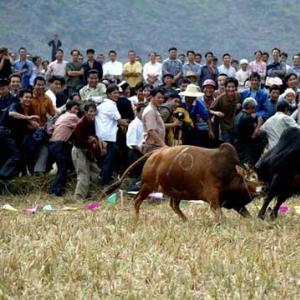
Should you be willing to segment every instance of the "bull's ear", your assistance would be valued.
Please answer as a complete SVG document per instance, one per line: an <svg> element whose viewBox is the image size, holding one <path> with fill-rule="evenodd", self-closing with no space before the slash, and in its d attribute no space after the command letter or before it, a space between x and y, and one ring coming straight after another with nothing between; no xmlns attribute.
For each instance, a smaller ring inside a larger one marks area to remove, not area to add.
<svg viewBox="0 0 300 300"><path fill-rule="evenodd" d="M237 165L235 167L238 174L243 177L246 176L246 172L241 166Z"/></svg>

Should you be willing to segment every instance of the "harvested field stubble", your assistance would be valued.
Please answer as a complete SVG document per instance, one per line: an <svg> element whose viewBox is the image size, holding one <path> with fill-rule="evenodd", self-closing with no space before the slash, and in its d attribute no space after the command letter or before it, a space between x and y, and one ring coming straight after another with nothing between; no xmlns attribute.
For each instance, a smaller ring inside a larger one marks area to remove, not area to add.
<svg viewBox="0 0 300 300"><path fill-rule="evenodd" d="M119 204L115 206L103 202L95 212L81 210L68 212L39 212L34 215L0 211L0 299L243 299L300 299L300 237L299 216L291 210L286 214L280 216L276 222L242 219L234 212L223 210L226 219L221 226L214 226L213 216L206 205L184 204L183 210L190 221L184 223L174 214L167 202L157 205L143 202L140 219L137 223L134 218L132 201L126 201L123 209ZM0 204L9 203L19 208L28 207L29 202L45 203L47 196L41 193L24 197L0 197ZM59 200L52 198L47 202L58 208L66 204L70 205L71 198L69 196ZM251 203L250 210L253 215L257 213L257 207ZM297 205L297 199L288 201L288 206Z"/></svg>

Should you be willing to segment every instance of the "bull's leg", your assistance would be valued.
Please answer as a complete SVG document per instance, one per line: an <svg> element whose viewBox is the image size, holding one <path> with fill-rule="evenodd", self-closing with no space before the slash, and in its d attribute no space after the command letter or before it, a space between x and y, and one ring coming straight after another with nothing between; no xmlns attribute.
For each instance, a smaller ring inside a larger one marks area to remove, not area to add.
<svg viewBox="0 0 300 300"><path fill-rule="evenodd" d="M222 212L219 200L219 194L218 190L214 189L211 189L207 191L207 199L211 209L213 211L215 220L217 224L220 224L222 219Z"/></svg>
<svg viewBox="0 0 300 300"><path fill-rule="evenodd" d="M216 224L220 224L223 216L222 215L222 211L220 206L219 203L214 203L216 204L210 204L210 206L214 214L214 219L215 217Z"/></svg>
<svg viewBox="0 0 300 300"><path fill-rule="evenodd" d="M281 183L280 180L284 181L283 180L281 175L280 177L279 174L275 174L273 177L273 178L266 196L264 200L263 206L261 208L258 214L258 218L262 219L262 221L265 217L265 214L268 207L273 198L277 195L278 195L278 191L279 191L281 187Z"/></svg>
<svg viewBox="0 0 300 300"><path fill-rule="evenodd" d="M271 213L270 216L272 220L276 219L278 215L278 211L280 207L285 201L287 199L293 194L289 192L290 193L284 193L280 195L277 197L277 201L276 204Z"/></svg>
<svg viewBox="0 0 300 300"><path fill-rule="evenodd" d="M173 210L174 201L174 198L170 197L170 205Z"/></svg>
<svg viewBox="0 0 300 300"><path fill-rule="evenodd" d="M135 199L135 203L134 204L136 216L138 219L139 213L139 211L141 204L153 190L154 189L149 188L149 186L145 184L142 184L141 190L140 190Z"/></svg>
<svg viewBox="0 0 300 300"><path fill-rule="evenodd" d="M264 220L266 211L268 207L274 196L274 195L275 194L271 193L271 189L268 194L264 200L263 206L261 208L258 214L258 218L262 219L263 220Z"/></svg>
<svg viewBox="0 0 300 300"><path fill-rule="evenodd" d="M172 198L171 197L170 204L176 214L184 221L188 220L187 219L186 217L181 210L179 206L181 200L176 199Z"/></svg>
<svg viewBox="0 0 300 300"><path fill-rule="evenodd" d="M243 217L247 218L251 218L251 214L250 213L245 206L239 209L236 209L237 212Z"/></svg>

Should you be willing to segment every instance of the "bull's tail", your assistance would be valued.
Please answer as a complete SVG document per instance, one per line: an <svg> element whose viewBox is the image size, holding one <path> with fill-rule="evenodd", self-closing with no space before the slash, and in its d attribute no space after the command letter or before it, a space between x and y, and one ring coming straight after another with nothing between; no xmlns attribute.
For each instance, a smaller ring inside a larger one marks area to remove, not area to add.
<svg viewBox="0 0 300 300"><path fill-rule="evenodd" d="M152 151L147 153L141 157L133 163L127 168L119 179L111 185L107 187L102 191L101 198L102 199L108 195L114 192L122 183L128 174L130 172L133 170L140 164L149 158L154 151Z"/></svg>

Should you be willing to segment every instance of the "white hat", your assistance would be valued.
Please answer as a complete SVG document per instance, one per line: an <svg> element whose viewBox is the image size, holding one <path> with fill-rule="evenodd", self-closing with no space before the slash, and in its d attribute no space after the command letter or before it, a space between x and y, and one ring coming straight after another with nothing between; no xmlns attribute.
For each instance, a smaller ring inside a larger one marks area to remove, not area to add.
<svg viewBox="0 0 300 300"><path fill-rule="evenodd" d="M293 94L295 96L296 95L295 91L291 88L287 88L284 93L284 97L288 94Z"/></svg>
<svg viewBox="0 0 300 300"><path fill-rule="evenodd" d="M248 64L249 63L247 59L241 59L239 63L240 65L244 64Z"/></svg>
<svg viewBox="0 0 300 300"><path fill-rule="evenodd" d="M197 85L193 84L189 84L184 92L179 93L180 96L195 97L199 97L203 95L203 93L199 91L199 87Z"/></svg>

